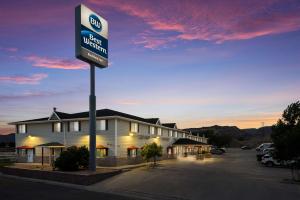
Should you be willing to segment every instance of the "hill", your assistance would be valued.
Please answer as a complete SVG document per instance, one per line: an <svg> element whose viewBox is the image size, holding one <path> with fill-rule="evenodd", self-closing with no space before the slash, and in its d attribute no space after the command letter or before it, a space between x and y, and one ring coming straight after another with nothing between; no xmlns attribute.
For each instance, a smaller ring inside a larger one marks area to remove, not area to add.
<svg viewBox="0 0 300 200"><path fill-rule="evenodd" d="M239 147L245 145L252 146L250 147L255 147L259 145L260 143L267 142L271 141L270 135L271 135L272 130L270 126L263 127L256 129L257 128L245 129L239 129L238 127L234 126L222 126L214 125L216 126L206 127L196 128L192 128L184 129L190 131L191 131L193 135L197 135L201 136L204 135L209 138L211 133L215 133L217 135L225 136L230 136L232 139L229 145L231 147Z"/></svg>
<svg viewBox="0 0 300 200"><path fill-rule="evenodd" d="M13 133L5 135L0 135L0 143L15 143L15 134Z"/></svg>

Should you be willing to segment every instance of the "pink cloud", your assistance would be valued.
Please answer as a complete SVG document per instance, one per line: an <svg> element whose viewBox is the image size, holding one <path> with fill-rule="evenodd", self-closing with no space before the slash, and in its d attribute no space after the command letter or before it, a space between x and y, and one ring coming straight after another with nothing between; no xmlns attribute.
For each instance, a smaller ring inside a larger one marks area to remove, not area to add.
<svg viewBox="0 0 300 200"><path fill-rule="evenodd" d="M0 135L4 135L12 133L16 132L15 131L15 127L14 126L6 125L0 125Z"/></svg>
<svg viewBox="0 0 300 200"><path fill-rule="evenodd" d="M0 47L0 51L1 50L8 52L17 52L18 50L18 48L14 47Z"/></svg>
<svg viewBox="0 0 300 200"><path fill-rule="evenodd" d="M119 0L100 1L90 0L91 3L103 7L110 7L142 20L148 25L151 32L147 35L140 35L139 39L135 40L135 44L142 45L146 48L154 49L161 46L165 46L168 43L172 43L177 40L200 40L211 41L217 43L221 43L232 40L245 40L258 37L294 31L300 29L300 2L297 0L284 1L274 0L268 0L264 1L258 0L253 0L249 2L243 0L225 1L221 1L213 0L208 2L203 0L195 1L171 1L163 0L158 2L146 1L128 1L124 2ZM162 32L170 33L158 37Z"/></svg>
<svg viewBox="0 0 300 200"><path fill-rule="evenodd" d="M24 57L24 59L32 63L33 66L38 67L48 68L57 69L66 69L71 70L86 69L88 68L88 64L75 60L76 59L70 60L66 59L54 58L42 57L34 55L30 55L32 56L28 56Z"/></svg>
<svg viewBox="0 0 300 200"><path fill-rule="evenodd" d="M0 76L0 82L3 82L17 84L39 84L41 80L42 80L48 77L48 75L46 74L42 74L43 73L39 74L34 74L30 76Z"/></svg>
<svg viewBox="0 0 300 200"><path fill-rule="evenodd" d="M8 101L6 100L15 101L22 101L25 99L35 98L46 97L53 97L59 95L70 95L71 93L78 92L78 90L68 90L70 91L66 90L68 91L60 91L56 92L50 91L26 91L22 93L13 94L1 95L0 96L0 102L3 101Z"/></svg>

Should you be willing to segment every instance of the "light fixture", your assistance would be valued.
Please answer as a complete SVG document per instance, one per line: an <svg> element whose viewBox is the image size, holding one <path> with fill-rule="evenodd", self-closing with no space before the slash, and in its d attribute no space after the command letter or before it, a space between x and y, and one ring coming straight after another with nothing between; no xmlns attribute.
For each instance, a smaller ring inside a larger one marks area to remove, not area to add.
<svg viewBox="0 0 300 200"><path fill-rule="evenodd" d="M134 134L133 133L129 133L129 136L133 136Z"/></svg>
<svg viewBox="0 0 300 200"><path fill-rule="evenodd" d="M157 136L156 139L159 139L161 137Z"/></svg>

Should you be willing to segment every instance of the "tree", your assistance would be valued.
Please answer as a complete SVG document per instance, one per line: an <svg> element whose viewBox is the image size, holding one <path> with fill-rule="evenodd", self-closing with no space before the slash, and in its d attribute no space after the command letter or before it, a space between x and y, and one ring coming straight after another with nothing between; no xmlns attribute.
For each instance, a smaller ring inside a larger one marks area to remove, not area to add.
<svg viewBox="0 0 300 200"><path fill-rule="evenodd" d="M224 134L226 133L221 134L215 133L213 130L211 133L207 135L209 144L216 145L214 146L220 147L229 146L231 141L232 141L232 136L229 134Z"/></svg>
<svg viewBox="0 0 300 200"><path fill-rule="evenodd" d="M299 169L300 147L299 149L300 143L300 102L298 101L291 104L284 110L281 120L280 118L277 123L272 128L272 132L271 137L273 141L276 150L275 155L278 159L283 160L295 160L299 162L293 165Z"/></svg>
<svg viewBox="0 0 300 200"><path fill-rule="evenodd" d="M153 159L153 166L157 165L156 164L156 161L157 157L161 157L162 155L162 146L158 146L154 141L152 144L145 144L141 152L142 157L147 161L149 161L152 157Z"/></svg>
<svg viewBox="0 0 300 200"><path fill-rule="evenodd" d="M64 150L56 160L54 164L55 168L57 168L63 171L75 171L79 169L79 168L84 169L88 168L89 152L86 146L79 147L79 148L75 146L71 146L70 148L69 146L65 152Z"/></svg>

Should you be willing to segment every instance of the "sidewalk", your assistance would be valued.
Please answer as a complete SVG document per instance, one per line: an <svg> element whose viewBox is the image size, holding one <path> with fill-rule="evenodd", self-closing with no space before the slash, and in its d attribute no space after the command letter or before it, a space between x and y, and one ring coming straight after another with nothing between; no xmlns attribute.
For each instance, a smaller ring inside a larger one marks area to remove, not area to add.
<svg viewBox="0 0 300 200"><path fill-rule="evenodd" d="M153 162L145 162L147 163L142 163L134 165L125 165L113 167L105 167L97 166L97 169L108 169L121 170L125 170L125 171L141 167L149 166L153 165ZM162 161L157 161L156 164L161 164L166 163L171 161L175 161L173 160L160 160Z"/></svg>

